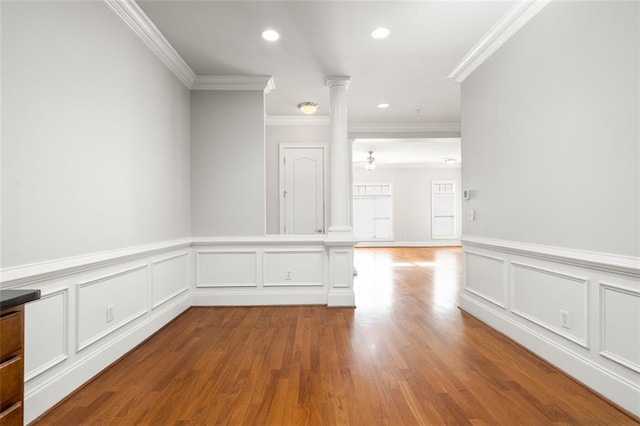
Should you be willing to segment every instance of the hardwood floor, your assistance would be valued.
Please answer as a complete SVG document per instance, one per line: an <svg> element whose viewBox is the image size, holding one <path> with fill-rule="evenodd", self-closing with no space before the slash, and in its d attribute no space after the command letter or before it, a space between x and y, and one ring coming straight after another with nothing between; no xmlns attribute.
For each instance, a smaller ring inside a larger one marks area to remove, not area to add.
<svg viewBox="0 0 640 426"><path fill-rule="evenodd" d="M334 309L318 306L212 308L192 308L39 420L40 425L114 424L183 425L245 424L258 425L388 425L443 424L500 425L588 424L623 425L638 423L574 381L457 308L461 276L459 249L357 249L355 262L360 275L355 284L358 309Z"/></svg>

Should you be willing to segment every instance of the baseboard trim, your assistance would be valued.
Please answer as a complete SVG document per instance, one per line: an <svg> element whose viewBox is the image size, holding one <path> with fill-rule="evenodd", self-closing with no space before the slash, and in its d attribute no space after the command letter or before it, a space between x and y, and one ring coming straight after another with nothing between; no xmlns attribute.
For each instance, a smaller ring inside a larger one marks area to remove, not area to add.
<svg viewBox="0 0 640 426"><path fill-rule="evenodd" d="M318 290L292 291L267 291L225 292L203 291L196 290L192 296L192 306L256 306L279 305L327 305L327 290L323 288Z"/></svg>
<svg viewBox="0 0 640 426"><path fill-rule="evenodd" d="M24 410L24 423L28 424L53 407L149 337L157 332L191 306L191 296L187 293L162 309L158 309L154 314L136 324L129 330L120 334L91 354L82 358L44 382L31 389L28 382L25 385Z"/></svg>
<svg viewBox="0 0 640 426"><path fill-rule="evenodd" d="M567 349L546 337L524 326L506 315L491 308L463 293L460 298L459 308L513 340L535 354L556 367L610 401L636 416L640 416L640 386L603 368L589 359Z"/></svg>
<svg viewBox="0 0 640 426"><path fill-rule="evenodd" d="M457 247L461 246L461 240L442 240L440 241L373 241L359 242L355 247L426 247Z"/></svg>

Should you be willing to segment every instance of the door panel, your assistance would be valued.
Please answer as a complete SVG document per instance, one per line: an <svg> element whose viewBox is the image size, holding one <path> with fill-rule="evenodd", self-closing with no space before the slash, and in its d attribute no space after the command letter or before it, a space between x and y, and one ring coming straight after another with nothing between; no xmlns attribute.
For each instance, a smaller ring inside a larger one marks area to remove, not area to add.
<svg viewBox="0 0 640 426"><path fill-rule="evenodd" d="M282 199L281 205L284 211L283 220L281 227L282 232L288 234L312 234L324 232L324 148L298 148L292 147L283 149L282 164L284 168L284 173L281 177L284 181L284 190L281 195Z"/></svg>

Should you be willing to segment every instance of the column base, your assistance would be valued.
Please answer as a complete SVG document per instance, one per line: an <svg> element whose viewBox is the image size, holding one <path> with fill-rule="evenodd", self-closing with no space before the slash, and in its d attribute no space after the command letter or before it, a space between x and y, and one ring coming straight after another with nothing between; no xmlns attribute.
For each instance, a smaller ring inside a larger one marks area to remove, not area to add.
<svg viewBox="0 0 640 426"><path fill-rule="evenodd" d="M353 289L353 275L354 271L353 256L354 246L356 243L351 233L344 233L338 234L330 233L327 237L324 242L328 250L329 260L329 290L327 296L327 305L330 307L355 307L355 295Z"/></svg>

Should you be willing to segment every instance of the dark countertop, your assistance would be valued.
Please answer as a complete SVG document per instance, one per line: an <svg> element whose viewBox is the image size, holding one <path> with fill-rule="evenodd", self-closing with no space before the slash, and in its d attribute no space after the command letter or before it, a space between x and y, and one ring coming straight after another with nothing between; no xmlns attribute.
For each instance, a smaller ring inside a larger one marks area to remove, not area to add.
<svg viewBox="0 0 640 426"><path fill-rule="evenodd" d="M0 290L0 311L8 308L12 308L28 302L40 299L41 295L41 290Z"/></svg>

